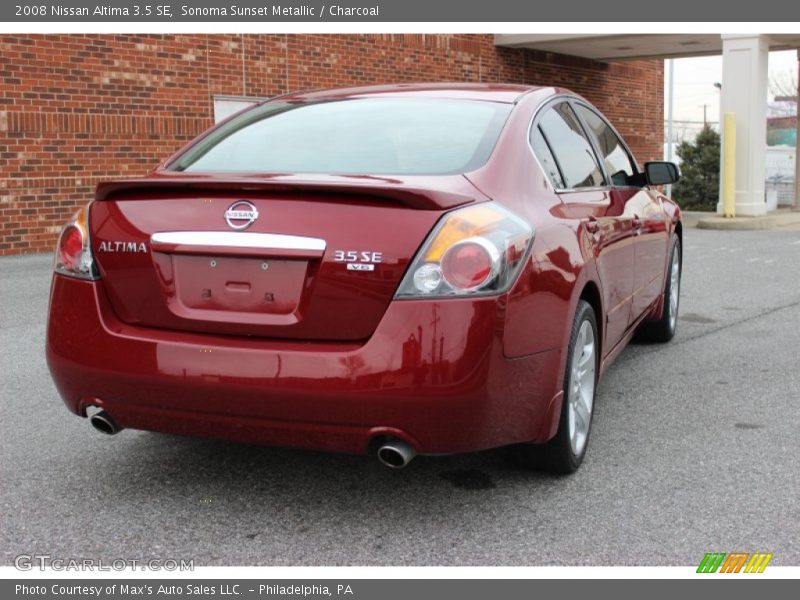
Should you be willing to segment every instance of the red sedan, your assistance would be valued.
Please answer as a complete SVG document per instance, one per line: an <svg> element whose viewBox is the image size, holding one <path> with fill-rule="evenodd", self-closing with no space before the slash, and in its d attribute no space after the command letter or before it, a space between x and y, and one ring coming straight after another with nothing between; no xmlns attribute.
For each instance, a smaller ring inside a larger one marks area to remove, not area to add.
<svg viewBox="0 0 800 600"><path fill-rule="evenodd" d="M649 162L641 169L619 134L594 106L564 89L507 85L426 84L355 88L282 96L253 106L203 134L145 178L100 182L94 199L65 226L57 246L47 333L47 358L54 381L67 407L106 434L129 428L323 450L375 454L386 466L403 467L417 454L458 453L514 444L521 463L562 473L577 470L586 452L598 379L635 333L664 343L674 336L679 300L682 230L679 207L653 187L677 181L678 169L671 163Z"/></svg>

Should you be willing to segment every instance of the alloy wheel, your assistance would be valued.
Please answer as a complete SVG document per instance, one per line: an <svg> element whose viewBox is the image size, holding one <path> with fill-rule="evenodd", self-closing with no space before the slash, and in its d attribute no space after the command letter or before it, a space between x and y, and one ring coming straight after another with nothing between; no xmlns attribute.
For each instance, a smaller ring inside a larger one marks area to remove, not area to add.
<svg viewBox="0 0 800 600"><path fill-rule="evenodd" d="M670 288L669 305L670 311L669 315L670 323L670 329L674 330L676 326L678 310L680 286L680 261L678 248L676 245L673 252L670 270Z"/></svg>
<svg viewBox="0 0 800 600"><path fill-rule="evenodd" d="M596 348L594 329L588 320L583 320L578 333L572 355L571 371L567 413L568 421L568 431L571 448L574 455L580 456L587 442L591 420L595 388Z"/></svg>

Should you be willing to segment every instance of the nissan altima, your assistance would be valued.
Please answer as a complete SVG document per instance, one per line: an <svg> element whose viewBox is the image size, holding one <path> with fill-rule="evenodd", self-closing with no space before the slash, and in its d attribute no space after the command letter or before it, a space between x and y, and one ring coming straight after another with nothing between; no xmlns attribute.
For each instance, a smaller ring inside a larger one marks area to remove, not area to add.
<svg viewBox="0 0 800 600"><path fill-rule="evenodd" d="M662 161L639 164L614 126L586 100L562 88L494 84L415 84L343 89L286 95L257 104L210 129L143 178L100 182L93 199L65 226L57 243L47 331L47 358L54 382L68 408L108 435L128 428L309 449L373 454L388 467L402 468L417 454L461 453L508 445L521 465L567 474L579 468L587 450L599 378L634 335L667 343L675 333L679 302L683 234L679 209L659 188L678 180L677 166Z"/></svg>

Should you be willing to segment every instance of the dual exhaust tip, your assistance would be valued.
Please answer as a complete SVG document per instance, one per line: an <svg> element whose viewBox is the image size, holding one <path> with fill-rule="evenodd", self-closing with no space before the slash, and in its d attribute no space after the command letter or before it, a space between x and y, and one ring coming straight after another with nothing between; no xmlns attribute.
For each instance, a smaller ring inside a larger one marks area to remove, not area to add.
<svg viewBox="0 0 800 600"><path fill-rule="evenodd" d="M416 455L416 452L411 445L403 440L395 438L391 438L382 442L377 450L377 459L384 465L392 469L401 469L407 466ZM113 435L120 432L122 429L105 410L93 407L95 409L89 417L90 423L97 431L107 435Z"/></svg>
<svg viewBox="0 0 800 600"><path fill-rule="evenodd" d="M378 448L377 455L379 462L388 467L394 469L401 469L407 466L416 455L415 449L408 443L401 439L395 438L391 438L382 442Z"/></svg>
<svg viewBox="0 0 800 600"><path fill-rule="evenodd" d="M89 416L90 424L98 431L107 435L113 435L120 432L123 428L119 426L107 412L97 407L89 407L95 409Z"/></svg>

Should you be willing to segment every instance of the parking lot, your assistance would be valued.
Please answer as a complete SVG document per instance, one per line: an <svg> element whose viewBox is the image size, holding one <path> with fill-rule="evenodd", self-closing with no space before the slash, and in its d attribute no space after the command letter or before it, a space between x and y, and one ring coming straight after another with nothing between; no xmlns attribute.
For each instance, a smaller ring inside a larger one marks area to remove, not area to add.
<svg viewBox="0 0 800 600"><path fill-rule="evenodd" d="M579 473L567 478L521 471L506 464L504 451L445 457L418 457L405 471L388 471L372 457L323 454L184 438L127 430L116 436L103 436L65 409L50 380L43 352L51 256L0 258L0 402L4 412L0 424L0 563L11 564L16 555L37 553L60 557L195 559L195 564L242 565L696 565L707 551L774 552L773 565L800 565L800 231L734 232L687 230L681 315L676 339L667 346L631 345L601 382L588 456Z"/></svg>

